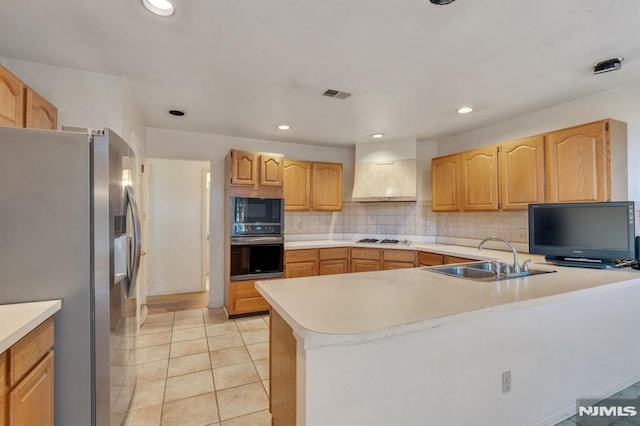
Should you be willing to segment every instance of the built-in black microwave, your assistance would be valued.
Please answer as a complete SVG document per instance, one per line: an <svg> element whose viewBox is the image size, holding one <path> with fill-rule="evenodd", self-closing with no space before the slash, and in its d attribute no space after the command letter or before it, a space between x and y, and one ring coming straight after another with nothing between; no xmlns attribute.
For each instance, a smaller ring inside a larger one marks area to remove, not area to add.
<svg viewBox="0 0 640 426"><path fill-rule="evenodd" d="M235 197L231 197L230 203L231 229L232 236L244 236L269 234L276 235L282 235L284 231L284 200L280 198Z"/></svg>

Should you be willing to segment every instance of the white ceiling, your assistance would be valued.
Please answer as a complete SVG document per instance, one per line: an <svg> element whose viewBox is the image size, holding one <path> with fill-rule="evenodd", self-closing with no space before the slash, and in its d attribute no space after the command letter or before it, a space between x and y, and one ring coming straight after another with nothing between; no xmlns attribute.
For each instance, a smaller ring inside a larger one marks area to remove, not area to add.
<svg viewBox="0 0 640 426"><path fill-rule="evenodd" d="M0 2L0 57L124 76L150 127L267 139L339 145L366 141L371 133L383 132L390 138L437 139L617 87L640 81L640 0L458 0L447 6L434 6L427 0L173 0L178 12L171 18L156 17L142 8L140 0L7 0ZM593 76L593 63L618 56L625 57L622 70ZM327 87L354 93L344 101L319 96ZM461 105L474 105L476 112L462 117L454 111ZM168 115L168 109L184 109L188 115L179 119ZM275 128L283 122L293 126L287 133Z"/></svg>

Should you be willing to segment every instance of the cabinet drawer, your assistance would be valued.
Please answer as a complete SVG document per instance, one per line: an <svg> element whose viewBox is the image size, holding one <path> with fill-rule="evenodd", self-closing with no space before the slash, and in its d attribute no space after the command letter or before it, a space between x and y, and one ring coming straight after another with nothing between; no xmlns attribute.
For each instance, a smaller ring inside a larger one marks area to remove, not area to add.
<svg viewBox="0 0 640 426"><path fill-rule="evenodd" d="M381 249L365 248L351 248L351 258L354 259L377 260L381 258Z"/></svg>
<svg viewBox="0 0 640 426"><path fill-rule="evenodd" d="M384 264L384 270L401 269L408 268L412 268L414 267L414 263L405 262L389 261L385 261Z"/></svg>
<svg viewBox="0 0 640 426"><path fill-rule="evenodd" d="M7 387L7 352L3 352L0 356L0 397L6 393ZM0 419L0 424L3 424L1 417Z"/></svg>
<svg viewBox="0 0 640 426"><path fill-rule="evenodd" d="M269 304L263 297L259 296L258 297L244 298L235 300L235 312L238 313L265 311L269 309Z"/></svg>
<svg viewBox="0 0 640 426"><path fill-rule="evenodd" d="M235 286L235 294L236 298L248 298L261 296L255 288L255 281L240 281L238 282L231 282L231 286Z"/></svg>
<svg viewBox="0 0 640 426"><path fill-rule="evenodd" d="M427 252L418 252L418 264L421 266L431 266L442 265L444 264L443 255L435 253Z"/></svg>
<svg viewBox="0 0 640 426"><path fill-rule="evenodd" d="M348 256L348 248L344 247L338 248L325 248L319 249L319 259L321 260L342 259L346 259Z"/></svg>
<svg viewBox="0 0 640 426"><path fill-rule="evenodd" d="M34 367L50 350L53 346L54 342L54 327L53 318L50 318L19 341L9 349L9 376L10 386L12 387Z"/></svg>
<svg viewBox="0 0 640 426"><path fill-rule="evenodd" d="M300 262L312 262L316 260L317 254L317 249L304 249L300 250L285 250L285 263Z"/></svg>
<svg viewBox="0 0 640 426"><path fill-rule="evenodd" d="M443 259L444 264L457 263L462 263L473 262L476 260L472 259L464 258L453 256L445 255L444 254Z"/></svg>
<svg viewBox="0 0 640 426"><path fill-rule="evenodd" d="M384 261L408 262L415 263L415 251L411 250L384 250L383 257Z"/></svg>

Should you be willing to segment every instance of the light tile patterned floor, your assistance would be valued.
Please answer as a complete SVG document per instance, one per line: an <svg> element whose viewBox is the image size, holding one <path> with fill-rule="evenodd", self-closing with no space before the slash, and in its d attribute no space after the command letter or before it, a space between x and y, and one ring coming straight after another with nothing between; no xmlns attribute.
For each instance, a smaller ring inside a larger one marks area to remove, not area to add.
<svg viewBox="0 0 640 426"><path fill-rule="evenodd" d="M266 426L271 424L271 417L268 411L269 370L268 365L268 316L262 316L228 320L221 309L199 309L149 315L136 341L135 359L136 365L136 386L132 404L132 410L127 421L128 426L172 425L179 426L204 426L208 425L231 426Z"/></svg>

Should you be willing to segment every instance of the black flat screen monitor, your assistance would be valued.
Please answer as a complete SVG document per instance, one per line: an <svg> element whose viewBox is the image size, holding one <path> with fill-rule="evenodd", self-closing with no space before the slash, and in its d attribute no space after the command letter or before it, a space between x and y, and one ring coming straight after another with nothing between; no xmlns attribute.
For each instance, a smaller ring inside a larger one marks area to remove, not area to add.
<svg viewBox="0 0 640 426"><path fill-rule="evenodd" d="M529 253L542 254L550 261L557 263L568 262L574 266L606 267L612 265L617 260L630 260L635 258L635 243L634 202L572 203L530 204L528 209L529 219Z"/></svg>

